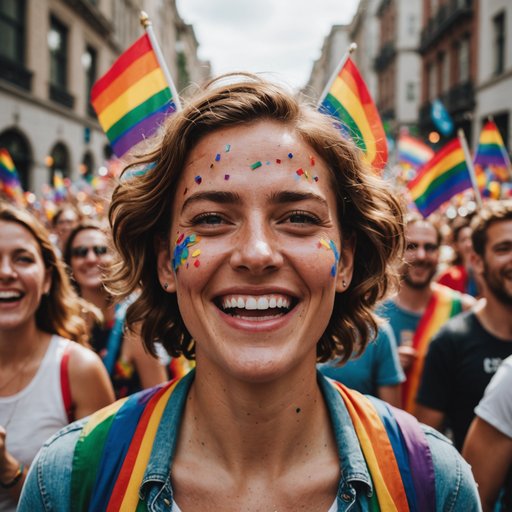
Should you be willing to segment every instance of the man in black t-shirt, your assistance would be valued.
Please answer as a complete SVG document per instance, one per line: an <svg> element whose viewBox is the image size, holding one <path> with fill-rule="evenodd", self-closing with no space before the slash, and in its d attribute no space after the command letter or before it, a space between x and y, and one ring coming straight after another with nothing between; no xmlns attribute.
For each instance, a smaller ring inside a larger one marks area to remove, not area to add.
<svg viewBox="0 0 512 512"><path fill-rule="evenodd" d="M486 299L481 301L471 310L449 320L432 340L426 357L422 380L416 399L416 416L418 420L437 429L441 428L446 418L453 430L455 447L460 451L470 425L474 417L474 410L482 397L486 387L502 360L512 354L512 202L502 202L488 205L472 220L474 253L471 260L474 272L482 278L484 288L483 294Z"/></svg>

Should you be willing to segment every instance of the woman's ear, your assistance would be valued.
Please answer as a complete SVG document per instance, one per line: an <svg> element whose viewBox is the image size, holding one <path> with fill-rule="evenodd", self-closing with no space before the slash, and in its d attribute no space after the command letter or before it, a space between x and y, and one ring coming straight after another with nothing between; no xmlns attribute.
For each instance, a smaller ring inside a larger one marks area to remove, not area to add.
<svg viewBox="0 0 512 512"><path fill-rule="evenodd" d="M357 240L357 234L353 233L347 240L342 241L342 246L340 250L340 257L336 279L336 292L341 293L347 290L350 285L353 275L354 257Z"/></svg>
<svg viewBox="0 0 512 512"><path fill-rule="evenodd" d="M155 236L154 241L154 246L157 259L157 271L162 288L167 292L172 293L176 293L176 286L175 273L172 264L172 260L168 244L159 236Z"/></svg>

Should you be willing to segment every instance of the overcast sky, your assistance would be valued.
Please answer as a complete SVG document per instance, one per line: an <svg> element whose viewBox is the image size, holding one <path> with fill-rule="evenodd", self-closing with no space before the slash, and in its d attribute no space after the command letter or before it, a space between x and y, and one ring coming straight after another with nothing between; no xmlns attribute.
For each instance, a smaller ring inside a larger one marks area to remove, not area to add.
<svg viewBox="0 0 512 512"><path fill-rule="evenodd" d="M187 24L192 24L199 44L199 59L210 60L215 75L230 71L270 72L277 80L294 88L303 86L308 82L314 61L319 58L324 38L330 33L332 25L350 23L360 0L177 0L178 11Z"/></svg>

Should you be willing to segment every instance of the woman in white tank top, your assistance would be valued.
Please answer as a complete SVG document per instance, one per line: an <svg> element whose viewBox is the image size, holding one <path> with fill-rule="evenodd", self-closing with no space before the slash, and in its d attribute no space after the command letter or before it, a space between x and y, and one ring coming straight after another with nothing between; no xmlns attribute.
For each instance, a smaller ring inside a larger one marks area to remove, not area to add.
<svg viewBox="0 0 512 512"><path fill-rule="evenodd" d="M0 203L0 512L14 512L29 465L45 441L72 420L84 417L113 402L114 396L109 377L99 357L84 346L87 342L85 323L81 317L82 304L72 289L63 265L57 257L44 226L29 213L5 203Z"/></svg>

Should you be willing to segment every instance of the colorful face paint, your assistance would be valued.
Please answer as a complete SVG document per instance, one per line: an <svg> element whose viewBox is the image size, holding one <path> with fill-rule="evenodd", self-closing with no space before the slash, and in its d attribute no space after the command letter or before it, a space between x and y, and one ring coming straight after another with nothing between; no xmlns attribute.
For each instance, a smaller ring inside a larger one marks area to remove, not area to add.
<svg viewBox="0 0 512 512"><path fill-rule="evenodd" d="M219 154L218 153L215 159L216 162L220 161L221 155Z"/></svg>
<svg viewBox="0 0 512 512"><path fill-rule="evenodd" d="M183 233L175 240L174 258L172 258L172 264L175 271L177 271L178 267L185 262L189 255L189 251L188 247L194 245L200 241L202 238L193 234L185 238ZM195 254L198 252L197 250L193 253Z"/></svg>
<svg viewBox="0 0 512 512"><path fill-rule="evenodd" d="M225 179L226 181L229 180L230 176L231 175L225 175Z"/></svg>
<svg viewBox="0 0 512 512"><path fill-rule="evenodd" d="M320 244L320 248L323 244L324 247L333 251L335 256L335 263L331 269L331 276L335 277L336 273L336 269L339 259L339 254L335 245L333 241L331 239L328 244L322 237Z"/></svg>
<svg viewBox="0 0 512 512"><path fill-rule="evenodd" d="M229 152L231 146L230 145L226 145L226 147L225 152Z"/></svg>
<svg viewBox="0 0 512 512"><path fill-rule="evenodd" d="M261 166L262 166L261 161L259 161L251 165L251 169L253 170Z"/></svg>
<svg viewBox="0 0 512 512"><path fill-rule="evenodd" d="M288 156L290 159L293 158L293 154L291 153L289 153Z"/></svg>
<svg viewBox="0 0 512 512"><path fill-rule="evenodd" d="M196 177L195 180L197 184L201 184L202 180L202 179L200 175Z"/></svg>

